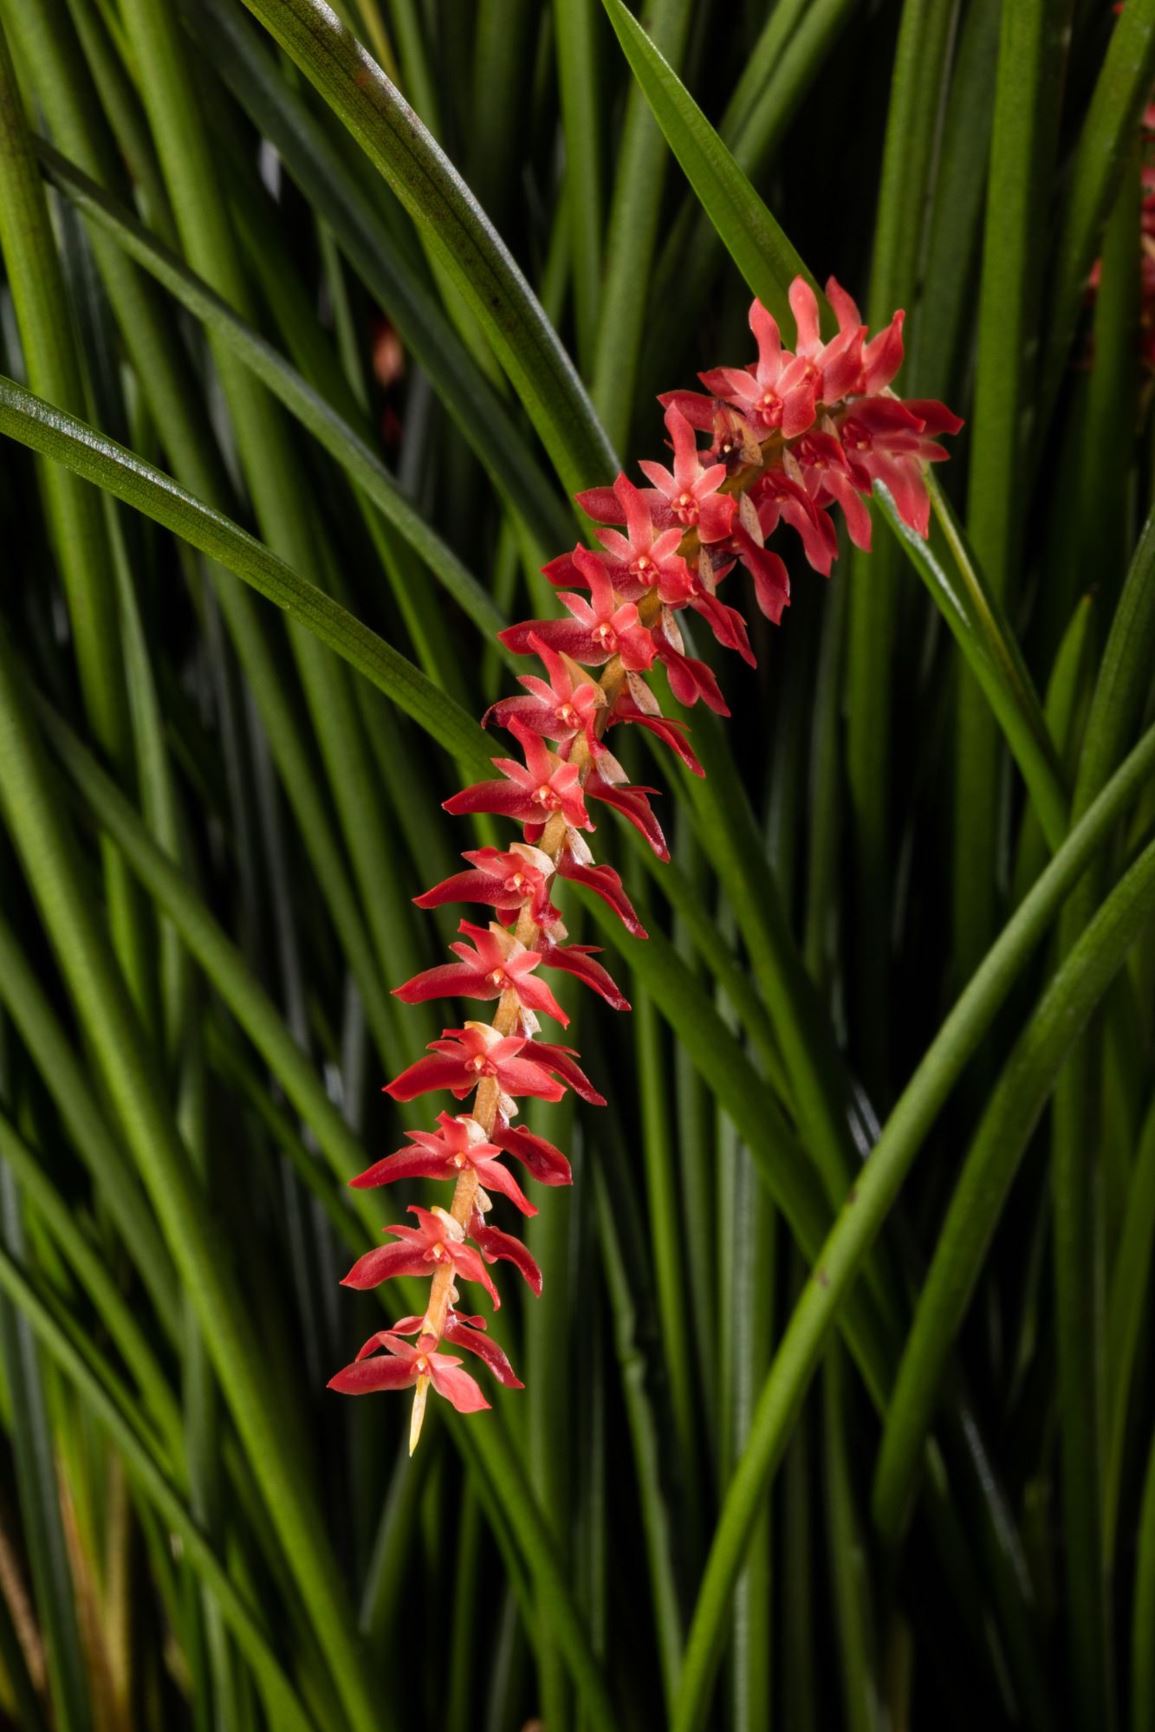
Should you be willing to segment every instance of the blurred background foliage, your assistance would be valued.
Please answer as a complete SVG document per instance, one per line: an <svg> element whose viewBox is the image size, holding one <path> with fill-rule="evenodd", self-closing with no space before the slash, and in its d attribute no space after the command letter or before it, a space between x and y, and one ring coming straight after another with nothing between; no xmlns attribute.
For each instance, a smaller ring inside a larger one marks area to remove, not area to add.
<svg viewBox="0 0 1155 1732"><path fill-rule="evenodd" d="M196 1728L438 1732L950 1726L1155 1727L1155 1392L1149 1271L1155 1222L1154 580L1144 105L1155 67L1152 0L655 0L642 13L659 60L618 0L339 0L340 21L311 0L0 0L0 415L5 562L0 629L0 1715L23 1732ZM576 1162L575 1192L543 1194L528 1238L547 1280L538 1304L508 1292L497 1330L528 1385L469 1423L439 1412L410 1463L404 1401L341 1402L323 1384L382 1317L376 1300L336 1286L384 1212L343 1185L411 1122L378 1092L437 1030L432 1011L400 1009L388 989L438 959L450 925L410 906L477 836L438 808L489 749L472 721L512 678L494 629L549 602L539 566L584 532L567 494L661 448L656 393L749 357L749 293L781 296L794 246L820 281L833 272L878 323L907 308L903 396L940 396L966 418L927 551L875 520L875 553L841 561L829 586L801 565L782 629L750 616L760 668L725 667L732 721L693 718L705 785L660 766L674 866L658 870L616 825L612 851L653 937L637 946L604 927L633 1017L581 1004L578 1042L610 1107L550 1117Z"/></svg>

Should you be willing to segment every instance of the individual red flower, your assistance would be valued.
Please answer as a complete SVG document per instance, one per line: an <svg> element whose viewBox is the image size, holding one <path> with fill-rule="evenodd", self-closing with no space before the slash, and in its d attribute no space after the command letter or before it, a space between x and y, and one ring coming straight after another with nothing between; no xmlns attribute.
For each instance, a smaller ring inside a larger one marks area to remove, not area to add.
<svg viewBox="0 0 1155 1732"><path fill-rule="evenodd" d="M812 429L792 449L791 454L805 487L819 508L836 501L843 510L850 538L855 545L868 552L871 546L871 522L869 510L861 495L842 444L832 433Z"/></svg>
<svg viewBox="0 0 1155 1732"><path fill-rule="evenodd" d="M901 519L925 538L929 529L930 501L923 470L924 463L946 460L948 453L932 436L937 432L956 433L963 423L939 402L903 402L893 397L873 396L856 399L840 422L840 438L853 478L865 493L876 479L883 482L892 494Z"/></svg>
<svg viewBox="0 0 1155 1732"><path fill-rule="evenodd" d="M441 1207L430 1210L411 1204L409 1211L417 1217L419 1226L395 1225L385 1228L398 1242L373 1249L361 1256L340 1283L358 1290L367 1290L397 1276L430 1276L438 1267L451 1266L455 1277L480 1283L492 1300L495 1309L500 1308L500 1297L478 1251L464 1243L464 1229Z"/></svg>
<svg viewBox="0 0 1155 1732"><path fill-rule="evenodd" d="M492 907L508 925L527 906L536 924L548 928L560 920L560 913L550 902L549 887L555 868L549 856L537 848L525 843L513 843L507 852L491 847L465 852L462 857L471 863L471 870L455 874L414 899L416 906L427 909L453 902L475 902Z"/></svg>
<svg viewBox="0 0 1155 1732"><path fill-rule="evenodd" d="M817 401L828 405L839 401L848 394L862 389L864 358L863 340L866 332L853 301L831 277L827 283L827 296L834 307L840 328L838 335L829 344L822 341L817 299L810 285L799 276L790 286L789 299L796 326L796 349L798 356L811 366L817 379Z"/></svg>
<svg viewBox="0 0 1155 1732"><path fill-rule="evenodd" d="M776 431L791 439L806 430L814 421L821 374L811 360L783 349L778 323L757 298L749 311L749 324L758 346L758 362L746 369L720 368L699 374L709 392L740 410L758 437L763 438Z"/></svg>
<svg viewBox="0 0 1155 1732"><path fill-rule="evenodd" d="M514 718L508 726L525 751L526 764L498 757L492 761L507 780L473 784L442 804L452 814L479 812L498 814L541 826L555 813L561 813L568 826L593 830L584 802L580 770L549 750L539 736L529 732Z"/></svg>
<svg viewBox="0 0 1155 1732"><path fill-rule="evenodd" d="M736 508L734 499L717 491L726 479L726 467L721 464L702 465L693 427L678 408L673 405L666 409L665 422L673 444L674 458L673 471L656 462L642 461L639 466L666 502L674 520L688 528L696 528L701 542L708 543L722 540L729 532Z"/></svg>
<svg viewBox="0 0 1155 1732"><path fill-rule="evenodd" d="M734 541L739 558L754 580L755 597L760 610L773 624L779 624L783 613L790 600L790 583L787 569L780 556L765 547L743 528L735 530Z"/></svg>
<svg viewBox="0 0 1155 1732"><path fill-rule="evenodd" d="M474 1170L483 1189L506 1196L522 1214L532 1215L537 1212L521 1190L511 1173L500 1164L501 1147L488 1140L482 1127L469 1115L438 1114L438 1132L408 1131L410 1146L378 1161L350 1182L353 1188L365 1189L414 1178L455 1179L464 1171Z"/></svg>
<svg viewBox="0 0 1155 1732"><path fill-rule="evenodd" d="M559 653L535 633L530 631L526 640L527 648L542 659L548 675L546 681L535 675L518 676L528 695L508 697L492 705L482 718L482 726L488 726L491 720L506 728L514 718L525 729L564 746L581 734L592 749L596 749L595 721L606 700L600 686L570 656Z"/></svg>
<svg viewBox="0 0 1155 1732"><path fill-rule="evenodd" d="M619 655L625 668L641 671L653 664L654 650L648 629L641 623L636 604L619 599L604 558L578 546L571 555L573 566L589 590L590 600L577 593L563 592L558 596L573 617L569 620L531 620L506 628L499 635L504 644L518 654L531 653L542 643L586 666L601 666Z"/></svg>
<svg viewBox="0 0 1155 1732"><path fill-rule="evenodd" d="M838 550L836 533L830 518L807 491L799 472L797 479L782 468L768 468L751 489L750 496L756 510L763 541L771 537L782 522L787 523L800 537L808 563L825 577L829 575Z"/></svg>
<svg viewBox="0 0 1155 1732"><path fill-rule="evenodd" d="M514 1372L509 1360L498 1344L488 1337L486 1321L483 1317L461 1314L451 1308L447 1313L442 1338L480 1357L498 1381L507 1387L522 1389L524 1385ZM394 1324L390 1332L395 1336L420 1333L425 1319L414 1316Z"/></svg>
<svg viewBox="0 0 1155 1732"><path fill-rule="evenodd" d="M483 1000L495 999L507 992L514 994L520 1007L549 1015L566 1027L569 1019L546 984L532 976L542 960L541 952L527 948L497 924L485 929L463 920L458 929L470 942L449 945L460 961L429 968L393 991L407 1005L447 996L463 996Z"/></svg>
<svg viewBox="0 0 1155 1732"><path fill-rule="evenodd" d="M560 1099L565 1091L540 1058L541 1043L531 1043L526 1036L502 1036L490 1025L469 1021L463 1029L444 1030L442 1038L429 1044L434 1056L417 1060L387 1086L385 1092L397 1101L406 1102L432 1090L449 1089L459 1100L464 1098L485 1078L495 1079L502 1094L510 1097L531 1096L551 1101Z"/></svg>
<svg viewBox="0 0 1155 1732"><path fill-rule="evenodd" d="M490 1405L473 1376L459 1369L461 1361L458 1357L437 1352L434 1338L426 1335L415 1345L406 1341L395 1330L376 1332L360 1350L355 1361L329 1380L328 1387L340 1393L355 1395L414 1386L420 1377L428 1377L436 1392L448 1400L459 1412L470 1413L489 1409Z"/></svg>
<svg viewBox="0 0 1155 1732"><path fill-rule="evenodd" d="M627 531L626 536L614 529L601 529L596 533L610 562L613 584L624 599L636 601L645 592L656 589L662 602L673 607L684 605L694 590L694 576L689 564L678 552L684 532L680 526L658 529L647 496L621 473L614 485L614 494L620 500Z"/></svg>
<svg viewBox="0 0 1155 1732"><path fill-rule="evenodd" d="M576 1062L577 1055L574 1049L539 1040L532 1042L535 1060L545 1065L581 1098L591 1105L606 1106L606 1100L595 1088Z"/></svg>
<svg viewBox="0 0 1155 1732"><path fill-rule="evenodd" d="M716 640L724 647L736 651L751 666L756 666L756 658L750 645L745 620L737 610L724 603L708 589L699 586L689 604L708 624Z"/></svg>

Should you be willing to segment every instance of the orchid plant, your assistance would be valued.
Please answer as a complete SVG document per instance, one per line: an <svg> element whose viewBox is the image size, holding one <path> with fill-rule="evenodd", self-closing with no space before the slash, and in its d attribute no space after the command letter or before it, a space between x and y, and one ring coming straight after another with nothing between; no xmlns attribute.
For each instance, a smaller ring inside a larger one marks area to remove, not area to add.
<svg viewBox="0 0 1155 1732"><path fill-rule="evenodd" d="M710 666L689 654L676 615L690 608L707 623L718 643L755 663L743 614L719 598L719 587L739 566L751 577L758 608L777 625L791 597L787 565L766 543L783 523L795 531L810 567L828 576L839 546L831 509L838 504L855 546L871 548L868 500L875 481L889 487L902 521L925 538L931 513L924 466L948 457L937 436L957 433L963 423L939 401L902 400L890 388L903 360L901 311L872 339L852 297L831 277L825 289L839 332L824 342L814 288L800 275L788 289L797 335L790 351L772 314L756 299L748 316L759 354L746 368L717 368L700 374L708 394L679 390L662 397L673 464L642 460L643 489L621 472L612 486L581 492L575 501L598 527L599 551L579 545L544 567L570 617L524 621L500 632L509 649L538 658L546 674L520 677L528 695L499 700L484 717L513 735L525 759L494 758L503 779L469 786L444 803L450 814L486 813L519 822L523 837L507 849L469 852L470 872L455 874L416 899L425 908L462 900L491 907L499 917L485 929L463 919L456 963L431 968L395 990L405 1003L445 998L500 1001L493 1020L450 1029L385 1090L399 1103L444 1090L471 1103L468 1113L438 1115L439 1132L411 1131L409 1147L376 1163L351 1183L366 1188L420 1176L453 1182L451 1207L410 1205L419 1225L386 1228L396 1242L362 1255L343 1282L360 1290L406 1274L431 1279L425 1312L375 1332L329 1386L347 1395L414 1387L409 1453L420 1438L430 1386L463 1413L489 1407L479 1386L444 1343L478 1356L505 1386L522 1387L507 1357L486 1335L484 1318L459 1312L459 1281L481 1284L496 1308L501 1302L485 1264L510 1261L537 1296L542 1272L518 1239L487 1222L495 1192L525 1216L536 1212L500 1158L510 1156L544 1184L570 1183L570 1162L552 1143L515 1124L521 1097L558 1101L568 1088L595 1107L606 1104L566 1047L541 1038L539 1016L569 1022L538 969L568 972L620 1011L630 1006L589 946L571 945L554 896L557 879L582 883L604 899L636 938L646 937L614 867L595 862L584 834L595 830L587 801L616 808L663 861L669 852L646 787L632 785L605 740L615 726L639 724L676 752L693 774L703 773L681 723L664 715L646 675L660 662L678 701L730 713Z"/></svg>

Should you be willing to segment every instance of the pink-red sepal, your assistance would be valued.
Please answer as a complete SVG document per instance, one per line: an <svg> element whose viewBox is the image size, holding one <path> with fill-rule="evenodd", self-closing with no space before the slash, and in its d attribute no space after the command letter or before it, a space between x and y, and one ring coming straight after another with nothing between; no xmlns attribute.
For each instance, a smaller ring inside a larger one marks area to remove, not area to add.
<svg viewBox="0 0 1155 1732"><path fill-rule="evenodd" d="M566 1156L547 1140L523 1127L511 1125L502 1127L499 1123L490 1134L495 1145L522 1163L537 1182L549 1186L565 1186L572 1184L572 1168Z"/></svg>
<svg viewBox="0 0 1155 1732"><path fill-rule="evenodd" d="M536 1297L540 1296L543 1284L541 1270L532 1255L520 1240L495 1228L484 1225L475 1214L470 1224L470 1235L479 1248L482 1255L488 1262L505 1261L511 1262L525 1280Z"/></svg>
<svg viewBox="0 0 1155 1732"><path fill-rule="evenodd" d="M569 973L596 992L614 1009L628 1012L630 1005L606 969L592 958L601 953L599 947L579 945L551 945L541 953L544 966L559 969Z"/></svg>
<svg viewBox="0 0 1155 1732"><path fill-rule="evenodd" d="M582 885L594 892L616 913L630 935L643 941L648 935L625 892L620 876L614 868L605 864L589 864L577 861L567 849L559 858L557 868L559 876Z"/></svg>
<svg viewBox="0 0 1155 1732"><path fill-rule="evenodd" d="M686 738L686 725L659 714L648 714L630 701L619 699L613 710L614 723L636 724L645 728L670 748L692 773L700 777L705 775L704 769Z"/></svg>
<svg viewBox="0 0 1155 1732"><path fill-rule="evenodd" d="M649 844L659 859L668 862L669 852L663 832L650 806L648 796L659 791L652 788L607 782L595 768L586 779L586 793L591 798L600 800L617 810L632 823Z"/></svg>
<svg viewBox="0 0 1155 1732"><path fill-rule="evenodd" d="M537 1040L532 1044L538 1060L552 1071L582 1099L591 1105L602 1106L607 1104L605 1098L595 1088L577 1064L575 1049Z"/></svg>

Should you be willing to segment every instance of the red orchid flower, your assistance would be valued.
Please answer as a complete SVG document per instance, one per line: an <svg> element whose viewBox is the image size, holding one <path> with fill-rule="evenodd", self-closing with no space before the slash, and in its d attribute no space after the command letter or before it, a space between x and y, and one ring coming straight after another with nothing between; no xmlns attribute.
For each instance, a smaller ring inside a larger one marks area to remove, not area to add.
<svg viewBox="0 0 1155 1732"><path fill-rule="evenodd" d="M553 861L539 849L524 843L513 843L507 852L491 847L465 852L462 857L471 863L471 870L455 874L414 899L415 904L425 910L453 902L476 902L493 908L508 925L527 906L536 924L548 929L560 920L560 913L549 900L549 884L555 869Z"/></svg>
<svg viewBox="0 0 1155 1732"><path fill-rule="evenodd" d="M438 1133L409 1130L410 1146L378 1161L350 1182L352 1188L365 1189L414 1178L455 1179L467 1169L476 1172L483 1190L506 1196L522 1214L529 1216L537 1213L507 1169L500 1164L501 1147L488 1140L482 1127L469 1115L453 1115L443 1112L438 1115Z"/></svg>
<svg viewBox="0 0 1155 1732"><path fill-rule="evenodd" d="M865 552L870 550L872 537L870 513L852 473L846 452L837 437L825 431L812 430L799 441L792 454L804 485L820 509L828 503L837 503L842 509L851 541Z"/></svg>
<svg viewBox="0 0 1155 1732"><path fill-rule="evenodd" d="M549 750L539 736L530 732L514 717L508 726L525 752L526 764L500 757L491 760L507 780L473 784L443 803L445 810L453 814L483 812L507 816L529 824L543 825L555 812L560 812L570 827L592 830L594 826L586 813L579 769Z"/></svg>
<svg viewBox="0 0 1155 1732"><path fill-rule="evenodd" d="M758 346L758 362L746 369L718 368L699 375L713 395L741 410L757 436L763 438L774 431L793 439L813 424L821 373L807 357L783 350L778 323L757 298L749 311L749 324Z"/></svg>
<svg viewBox="0 0 1155 1732"><path fill-rule="evenodd" d="M641 726L658 738L672 750L693 774L703 777L704 769L686 738L686 725L663 715L650 688L639 681L638 687L625 687L615 703L611 716L612 724L632 724Z"/></svg>
<svg viewBox="0 0 1155 1732"><path fill-rule="evenodd" d="M654 650L649 630L641 624L636 603L618 598L606 561L598 555L578 546L571 556L573 567L589 590L590 600L577 593L563 592L558 596L573 617L569 620L531 620L507 628L498 635L505 644L517 654L534 653L536 640L588 667L602 666L618 655L627 669L642 670L653 664Z"/></svg>
<svg viewBox="0 0 1155 1732"><path fill-rule="evenodd" d="M509 1097L530 1096L551 1101L560 1099L565 1091L539 1057L540 1043L530 1043L526 1036L502 1036L489 1025L468 1021L463 1029L444 1030L442 1038L431 1043L429 1050L437 1056L418 1059L384 1089L393 1099L404 1102L429 1092L448 1088L459 1100L464 1098L485 1078L495 1079L502 1094ZM531 1053L522 1054L525 1047L531 1046Z"/></svg>
<svg viewBox="0 0 1155 1732"><path fill-rule="evenodd" d="M694 578L689 564L678 552L684 531L677 526L658 529L653 517L648 496L620 473L614 485L614 492L621 503L627 531L626 536L614 529L601 529L596 533L610 561L614 586L625 599L635 601L648 590L656 589L663 603L672 606L682 606L693 592Z"/></svg>
<svg viewBox="0 0 1155 1732"><path fill-rule="evenodd" d="M963 423L941 404L930 402L904 402L892 397L873 396L856 399L840 423L841 442L854 480L867 493L875 479L883 482L892 494L901 519L925 538L929 529L930 501L923 473L923 464L946 460L948 453L931 435L936 432L956 433Z"/></svg>
<svg viewBox="0 0 1155 1732"><path fill-rule="evenodd" d="M658 789L642 786L633 786L603 774L606 754L591 771L586 780L586 792L589 797L604 802L620 812L639 832L649 844L659 859L666 861L670 858L664 835L649 803L649 795L659 793Z"/></svg>
<svg viewBox="0 0 1155 1732"><path fill-rule="evenodd" d="M521 1389L525 1386L517 1377L508 1358L498 1344L488 1337L486 1320L482 1317L459 1313L452 1308L447 1311L442 1338L474 1354L482 1360L498 1381L506 1387ZM414 1316L394 1324L390 1333L396 1336L421 1333L425 1319Z"/></svg>
<svg viewBox="0 0 1155 1732"><path fill-rule="evenodd" d="M567 972L597 993L614 1009L628 1012L630 1005L605 968L592 959L601 952L599 947L580 945L564 945L551 944L540 954L543 965Z"/></svg>
<svg viewBox="0 0 1155 1732"><path fill-rule="evenodd" d="M506 992L514 993L521 1008L548 1014L567 1027L569 1019L545 983L532 977L543 958L541 952L527 948L497 924L485 929L462 920L458 929L470 942L449 945L460 961L427 969L393 992L408 1005L448 996L463 996L484 1000L496 999Z"/></svg>
<svg viewBox="0 0 1155 1732"><path fill-rule="evenodd" d="M686 707L691 707L701 699L720 716L728 716L730 712L714 674L706 663L685 654L684 641L673 615L668 610L662 614L659 629L654 633L658 657L666 668L672 692L676 700ZM735 540L743 532L735 530Z"/></svg>
<svg viewBox="0 0 1155 1732"><path fill-rule="evenodd" d="M828 515L820 509L799 478L795 479L783 469L768 469L751 490L750 496L755 506L763 538L767 541L783 521L799 534L808 563L825 577L829 575L838 550L836 532Z"/></svg>
<svg viewBox="0 0 1155 1732"><path fill-rule="evenodd" d="M500 1297L478 1251L464 1243L464 1229L448 1212L440 1208L430 1210L412 1204L408 1210L418 1218L419 1226L394 1225L384 1228L399 1242L373 1249L361 1256L340 1283L358 1290L367 1290L397 1276L430 1276L438 1266L451 1266L456 1277L482 1284L496 1308L500 1308Z"/></svg>
<svg viewBox="0 0 1155 1732"><path fill-rule="evenodd" d="M673 405L666 409L665 421L674 449L673 471L655 462L643 461L639 466L665 500L675 520L688 528L695 527L702 543L722 541L729 532L736 508L734 499L717 491L726 479L726 467L721 464L702 465L693 427L678 408Z"/></svg>
<svg viewBox="0 0 1155 1732"><path fill-rule="evenodd" d="M379 1331L369 1339L358 1353L356 1361L329 1380L328 1387L340 1393L354 1395L414 1386L420 1377L428 1377L434 1389L462 1413L477 1412L491 1408L475 1379L460 1369L461 1359L435 1351L436 1339L426 1335L415 1345L402 1339L396 1331Z"/></svg>
<svg viewBox="0 0 1155 1732"><path fill-rule="evenodd" d="M527 696L514 696L498 701L482 717L482 726L488 726L491 719L504 728L515 718L524 729L565 746L581 733L592 751L596 749L595 721L606 700L600 686L568 656L559 653L532 631L526 639L527 648L541 659L547 671L547 681L535 675L519 676L519 682L526 690Z"/></svg>
<svg viewBox="0 0 1155 1732"><path fill-rule="evenodd" d="M750 644L745 620L737 610L728 606L709 590L699 586L689 604L708 624L717 642L724 647L735 651L751 666L756 666L756 659Z"/></svg>
<svg viewBox="0 0 1155 1732"><path fill-rule="evenodd" d="M740 560L754 579L755 597L760 610L773 624L779 624L783 613L790 600L790 584L787 568L779 556L756 541L743 527L735 531L734 541Z"/></svg>

